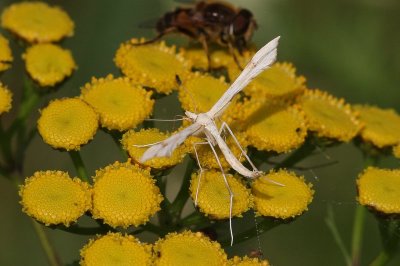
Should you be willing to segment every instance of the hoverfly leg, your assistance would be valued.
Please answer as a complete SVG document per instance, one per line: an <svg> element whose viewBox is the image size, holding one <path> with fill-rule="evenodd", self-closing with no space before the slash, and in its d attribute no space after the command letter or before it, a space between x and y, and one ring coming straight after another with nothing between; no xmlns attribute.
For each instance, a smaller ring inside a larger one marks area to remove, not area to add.
<svg viewBox="0 0 400 266"><path fill-rule="evenodd" d="M211 66L211 58L209 49L208 44L206 38L206 37L203 33L199 39L206 54L207 60L207 64L208 66L207 71L210 71L212 67Z"/></svg>
<svg viewBox="0 0 400 266"><path fill-rule="evenodd" d="M239 67L240 71L243 71L243 67L241 65L237 56L235 52L235 50L230 42L228 42L228 47L229 51L238 67Z"/></svg>

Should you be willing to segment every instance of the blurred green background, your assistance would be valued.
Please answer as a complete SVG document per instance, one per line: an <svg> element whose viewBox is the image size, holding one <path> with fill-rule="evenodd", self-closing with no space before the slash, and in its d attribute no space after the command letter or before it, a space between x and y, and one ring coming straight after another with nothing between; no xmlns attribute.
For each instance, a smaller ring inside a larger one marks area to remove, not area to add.
<svg viewBox="0 0 400 266"><path fill-rule="evenodd" d="M250 9L254 14L260 27L252 39L259 46L278 35L282 36L279 51L279 61L292 61L297 68L297 73L304 75L310 88L320 88L345 99L350 103L368 103L400 111L400 2L393 0L374 1L370 0L311 1L281 0L240 0L231 2L236 5ZM315 198L308 211L292 223L280 226L261 235L262 250L273 265L344 265L344 260L324 222L327 205L332 205L339 230L347 246L350 242L356 192L354 179L363 168L362 156L352 143L329 149L326 153L334 160L340 161L336 165L312 171L300 172L313 184L316 191ZM76 23L75 35L62 41L62 46L71 50L79 67L72 77L56 91L46 96L43 104L54 98L78 95L81 86L93 76L102 77L110 73L120 75L113 62L114 54L120 43L134 37L152 37L156 33L150 29L139 29L138 24L156 18L180 4L174 1L136 0L84 0L45 1L63 7ZM22 213L18 195L13 185L6 180L0 178L0 265L47 265L46 258L28 217ZM27 177L37 170L65 170L75 175L68 154L52 150L37 135L27 150L24 173ZM99 131L94 141L82 148L82 154L91 175L94 170L121 159L117 149L109 136ZM1 32L11 40L15 60L11 69L2 74L0 78L14 93L14 109L2 118L4 123L9 124L15 114L22 86L24 68L21 58L23 50L11 36L2 29ZM79 250L89 238L59 231L47 230L64 264L68 264L79 258ZM381 248L377 225L373 215L368 214L364 236L362 266L374 258ZM227 249L228 254L244 255L258 248L256 238ZM156 116L166 117L178 110L168 104L174 99L163 99L157 106ZM323 153L301 164L310 166L327 161ZM383 160L381 167L398 167L398 161L388 157ZM20 1L0 0L0 10L12 3ZM181 176L171 176L171 183L179 183ZM400 265L400 254L389 265ZM154 241L154 236L143 235L142 240ZM38 113L34 113L31 123L35 123Z"/></svg>

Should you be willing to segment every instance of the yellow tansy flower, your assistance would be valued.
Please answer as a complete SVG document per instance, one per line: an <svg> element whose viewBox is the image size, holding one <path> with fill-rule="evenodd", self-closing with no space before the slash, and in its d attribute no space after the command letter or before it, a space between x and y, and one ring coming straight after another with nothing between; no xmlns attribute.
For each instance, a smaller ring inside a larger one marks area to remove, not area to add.
<svg viewBox="0 0 400 266"><path fill-rule="evenodd" d="M135 127L142 122L144 119L149 117L153 109L154 102L151 98L151 92L148 92L140 86L134 84L127 78L115 78L111 75L109 75L105 78L99 78L101 79L92 78L91 83L87 83L82 89L81 94L82 99L92 106L100 116L100 124L110 130L115 130L124 131Z"/></svg>
<svg viewBox="0 0 400 266"><path fill-rule="evenodd" d="M12 99L12 94L10 90L4 85L0 82L0 115L7 112L11 109Z"/></svg>
<svg viewBox="0 0 400 266"><path fill-rule="evenodd" d="M245 115L247 119L246 123L248 128L245 131L249 144L259 150L273 151L281 153L283 152L287 152L300 146L304 141L307 134L306 120L303 112L296 106L290 106L284 103L278 102L258 103L254 100L250 102L251 106L244 111L250 113Z"/></svg>
<svg viewBox="0 0 400 266"><path fill-rule="evenodd" d="M246 256L242 258L237 256L234 256L233 258L229 260L229 265L232 266L268 266L270 265L268 261L266 260L260 260L256 258L250 258Z"/></svg>
<svg viewBox="0 0 400 266"><path fill-rule="evenodd" d="M136 45L145 40L132 39L131 42L123 43L117 51L114 61L124 74L136 82L147 87L154 88L158 93L167 94L171 93L177 86L176 81L176 74L183 80L189 72L190 66L186 60L180 54L176 54L174 46L169 47L163 42L153 44L141 45Z"/></svg>
<svg viewBox="0 0 400 266"><path fill-rule="evenodd" d="M263 177L260 177L252 183L252 193L254 200L254 207L258 215L267 216L284 219L294 217L306 211L308 205L312 200L314 192L311 188L311 184L306 184L303 177L297 177L294 173L283 170L280 170L276 172L271 172ZM269 182L268 179L269 179L285 186L282 186Z"/></svg>
<svg viewBox="0 0 400 266"><path fill-rule="evenodd" d="M95 219L103 219L104 222L114 227L120 226L126 228L132 225L137 226L146 223L152 215L156 213L160 208L160 204L163 199L158 187L155 185L155 181L150 174L149 170L142 169L135 165L130 164L130 162L124 163L117 162L97 171L94 178L93 193L93 205L92 214Z"/></svg>
<svg viewBox="0 0 400 266"><path fill-rule="evenodd" d="M395 157L400 159L400 144L396 146L394 146L393 151L393 153Z"/></svg>
<svg viewBox="0 0 400 266"><path fill-rule="evenodd" d="M120 233L108 233L107 235L99 237L95 240L91 239L88 244L83 247L80 252L81 256L80 266L107 266L114 265L139 266L152 265L152 259L151 246L146 244L141 243L133 235L123 235Z"/></svg>
<svg viewBox="0 0 400 266"><path fill-rule="evenodd" d="M382 109L377 107L371 106L361 105L357 105L353 108L360 113L360 119L366 126L361 130L360 134L363 139L367 141L371 142L378 147L390 146L400 143L400 117L395 110L391 109Z"/></svg>
<svg viewBox="0 0 400 266"><path fill-rule="evenodd" d="M202 172L201 176L197 173L192 174L190 189L192 200L196 202L196 195L198 190L197 203L201 211L212 218L219 219L225 219L230 217L230 196L222 175L221 171L215 170L208 170ZM232 216L241 216L242 213L248 210L251 206L251 201L250 192L238 178L226 173L226 178L230 188L234 195L233 199Z"/></svg>
<svg viewBox="0 0 400 266"><path fill-rule="evenodd" d="M51 7L43 2L30 1L26 2L16 3L6 8L3 12L1 18L1 22L2 26L29 42L51 42L58 41L67 36L72 36L73 34L74 24L66 12L57 7Z"/></svg>
<svg viewBox="0 0 400 266"><path fill-rule="evenodd" d="M155 257L154 261L157 266L181 265L202 266L222 266L227 265L227 256L224 251L218 243L211 240L199 232L195 233L189 231L185 231L179 234L175 233L170 233L163 239L161 239L156 242L154 247Z"/></svg>
<svg viewBox="0 0 400 266"><path fill-rule="evenodd" d="M346 142L352 139L360 130L360 123L357 118L355 113L351 109L350 105L346 104L343 99L338 99L327 93L319 90L307 90L303 95L299 97L298 101L305 113L309 130L316 132L319 137L325 137L335 139Z"/></svg>
<svg viewBox="0 0 400 266"><path fill-rule="evenodd" d="M220 167L211 148L208 144L203 144L199 145L196 145L196 149L199 160L202 167L206 169L220 169ZM242 151L231 136L226 132L227 137L225 141L235 157L239 159L242 163L246 158L242 155ZM205 140L198 137L189 136L185 142L188 152L190 152L193 158L196 159L195 151L194 147L196 143L205 142ZM230 164L226 160L220 149L216 146L215 148L217 155L222 167L225 169L231 168ZM235 132L235 136L239 142L243 150L246 152L247 143L245 139L245 135L240 132Z"/></svg>
<svg viewBox="0 0 400 266"><path fill-rule="evenodd" d="M25 61L27 71L34 80L38 82L40 86L53 86L62 81L67 77L71 76L72 72L77 67L70 51L62 48L60 46L52 44L37 44L29 47L23 57Z"/></svg>
<svg viewBox="0 0 400 266"><path fill-rule="evenodd" d="M207 112L220 98L225 93L229 86L221 76L219 79L207 74L203 74L199 72L195 72L190 75L186 79L182 79L182 86L179 87L179 91L178 98L183 109L189 111L197 113ZM221 117L221 120L229 123L238 111L235 104L239 96L235 96L231 103L223 113Z"/></svg>
<svg viewBox="0 0 400 266"><path fill-rule="evenodd" d="M398 169L391 170L387 169L382 169L374 167L369 167L360 174L357 180L358 198L359 203L369 207L379 212L386 214L400 214L400 170Z"/></svg>
<svg viewBox="0 0 400 266"><path fill-rule="evenodd" d="M305 78L302 76L296 76L296 70L294 66L290 63L284 62L279 62L274 64L255 78L243 91L248 95L259 98L282 98L289 99L295 96L300 94L304 91L305 87ZM229 74L232 81L239 75L241 71L236 68L229 68L230 70Z"/></svg>
<svg viewBox="0 0 400 266"><path fill-rule="evenodd" d="M182 108L185 110L198 113L207 112L219 99L225 92L229 86L225 81L223 77L218 79L212 76L207 74L203 74L199 72L195 72L182 81L182 85L179 90L178 98L181 103Z"/></svg>
<svg viewBox="0 0 400 266"><path fill-rule="evenodd" d="M194 69L208 69L208 61L206 53L202 47L192 47L188 48L181 48L180 50L185 58L189 61ZM225 49L212 49L209 51L210 55L210 67L215 69L223 67L228 68L232 66L238 68L231 53ZM251 51L244 51L243 55L236 54L237 57L243 68L246 63L251 57L254 53Z"/></svg>
<svg viewBox="0 0 400 266"><path fill-rule="evenodd" d="M144 152L151 146L142 147L138 147L134 145L145 145L162 141L169 137L171 134L161 132L155 128L150 129L144 129L137 131L131 130L124 134L121 141L124 149L127 150L130 156L134 161L139 163L140 159ZM143 165L158 169L167 168L175 165L181 162L186 154L186 150L184 144L173 151L172 155L169 157L159 157L153 158L143 163Z"/></svg>
<svg viewBox="0 0 400 266"><path fill-rule="evenodd" d="M98 117L94 110L91 107L81 100L77 98L66 98L52 101L47 107L41 110L41 115L38 121L38 130L44 141L48 144L57 149L59 148L67 150L79 150L81 145L88 143L92 139L96 132L98 127Z"/></svg>
<svg viewBox="0 0 400 266"><path fill-rule="evenodd" d="M91 193L89 185L77 178L70 178L67 172L57 171L38 171L32 176L26 179L24 184L20 188L21 203L23 207L23 211L37 220L47 225L58 224L63 224L67 226L74 222L88 210L91 208Z"/></svg>
<svg viewBox="0 0 400 266"><path fill-rule="evenodd" d="M10 49L8 40L0 34L0 72L5 70L9 68L13 59L11 49Z"/></svg>

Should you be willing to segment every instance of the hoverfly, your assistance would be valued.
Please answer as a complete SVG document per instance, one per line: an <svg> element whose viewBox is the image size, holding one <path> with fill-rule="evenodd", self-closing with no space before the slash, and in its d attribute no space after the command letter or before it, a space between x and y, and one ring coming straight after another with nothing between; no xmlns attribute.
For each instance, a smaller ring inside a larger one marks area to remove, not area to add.
<svg viewBox="0 0 400 266"><path fill-rule="evenodd" d="M253 32L257 28L257 24L251 12L244 8L235 7L226 2L218 1L201 1L196 3L193 7L187 8L178 7L173 11L168 12L158 19L156 24L156 28L158 35L154 38L141 44L147 44L152 43L160 39L164 36L173 33L180 33L188 37L201 43L207 56L208 62L210 66L209 44L214 43L228 48L238 66L240 65L234 51L235 47L241 55L252 36Z"/></svg>

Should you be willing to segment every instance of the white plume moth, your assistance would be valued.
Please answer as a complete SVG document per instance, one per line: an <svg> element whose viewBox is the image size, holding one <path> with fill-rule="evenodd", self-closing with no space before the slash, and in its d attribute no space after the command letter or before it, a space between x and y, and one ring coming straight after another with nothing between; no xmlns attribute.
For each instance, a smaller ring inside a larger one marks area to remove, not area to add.
<svg viewBox="0 0 400 266"><path fill-rule="evenodd" d="M205 134L207 141L199 144L209 144L220 166L224 180L230 195L230 222L231 244L233 243L233 236L231 219L232 213L233 194L229 186L223 169L220 163L214 147L218 145L226 160L235 171L248 178L256 178L264 174L254 166L240 145L227 124L223 122L219 130L214 120L219 117L231 102L232 98L254 79L258 75L263 71L270 67L275 61L277 56L277 48L280 37L278 36L260 49L246 66L239 76L222 96L208 112L196 114L192 112L186 111L186 115L192 123L192 124L184 129L165 140L155 144L148 148L139 161L143 162L156 157L169 157L176 148L185 141L187 137L194 135ZM224 140L221 136L221 131L227 129L230 134L240 148L253 169L249 170L236 158ZM196 147L194 146L200 170L202 170L197 154ZM197 199L198 189L197 191L195 204L197 204ZM141 145L145 147L150 145ZM200 178L198 183L200 185Z"/></svg>

